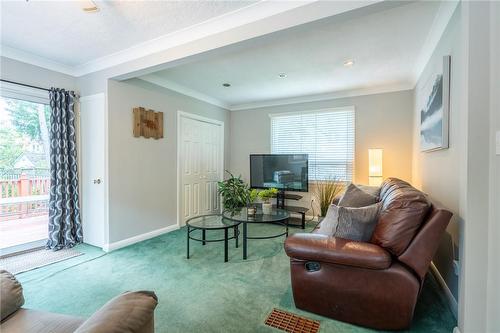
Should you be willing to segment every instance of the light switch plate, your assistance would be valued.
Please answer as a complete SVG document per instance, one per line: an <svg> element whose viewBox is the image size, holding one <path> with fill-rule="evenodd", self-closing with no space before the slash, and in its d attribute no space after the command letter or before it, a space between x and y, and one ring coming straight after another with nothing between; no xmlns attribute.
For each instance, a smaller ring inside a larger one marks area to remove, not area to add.
<svg viewBox="0 0 500 333"><path fill-rule="evenodd" d="M496 155L500 155L500 131L497 131L496 134Z"/></svg>

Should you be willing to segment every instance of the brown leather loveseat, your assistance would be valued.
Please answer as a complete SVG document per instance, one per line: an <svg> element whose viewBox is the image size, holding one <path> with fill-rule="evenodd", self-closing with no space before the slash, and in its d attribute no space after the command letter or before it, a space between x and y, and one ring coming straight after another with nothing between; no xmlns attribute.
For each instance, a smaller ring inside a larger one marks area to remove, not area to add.
<svg viewBox="0 0 500 333"><path fill-rule="evenodd" d="M134 333L154 333L154 312L158 301L156 296L153 292L147 291L126 292L112 299L96 312L88 319L66 315L23 308L24 299L22 286L12 274L4 270L0 270L0 309L1 315L0 332L5 333L113 333L123 332Z"/></svg>
<svg viewBox="0 0 500 333"><path fill-rule="evenodd" d="M322 225L310 234L294 234L285 241L285 250L291 261L291 280L295 304L298 308L343 321L376 329L395 330L408 328L411 323L416 302L431 261L437 249L439 241L451 218L452 214L447 210L430 203L426 195L402 180L391 178L382 183L380 192L381 210L375 231L370 242L358 242L334 237L325 232L332 229Z"/></svg>

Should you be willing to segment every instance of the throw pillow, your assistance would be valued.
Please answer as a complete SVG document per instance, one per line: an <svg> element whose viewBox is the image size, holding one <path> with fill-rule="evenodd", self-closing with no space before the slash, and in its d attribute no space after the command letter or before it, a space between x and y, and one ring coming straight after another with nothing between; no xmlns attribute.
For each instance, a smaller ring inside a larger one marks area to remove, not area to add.
<svg viewBox="0 0 500 333"><path fill-rule="evenodd" d="M371 186L367 185L357 184L356 186L363 191L376 197L379 199L380 197L381 186Z"/></svg>
<svg viewBox="0 0 500 333"><path fill-rule="evenodd" d="M357 241L366 242L370 240L378 220L378 216L380 211L381 206L380 202L375 204L363 207L346 207L331 205L325 218L331 220L332 232L332 236Z"/></svg>
<svg viewBox="0 0 500 333"><path fill-rule="evenodd" d="M351 183L347 188L345 192L339 201L337 206L350 207L362 207L374 204L378 202L378 197L368 193L359 188L355 185Z"/></svg>

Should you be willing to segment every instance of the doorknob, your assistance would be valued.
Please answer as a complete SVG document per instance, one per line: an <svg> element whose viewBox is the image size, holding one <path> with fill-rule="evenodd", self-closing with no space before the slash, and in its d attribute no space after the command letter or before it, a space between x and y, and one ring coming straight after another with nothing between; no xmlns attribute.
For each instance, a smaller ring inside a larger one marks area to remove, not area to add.
<svg viewBox="0 0 500 333"><path fill-rule="evenodd" d="M93 182L95 184L100 184L102 182L100 178L96 179L94 179Z"/></svg>

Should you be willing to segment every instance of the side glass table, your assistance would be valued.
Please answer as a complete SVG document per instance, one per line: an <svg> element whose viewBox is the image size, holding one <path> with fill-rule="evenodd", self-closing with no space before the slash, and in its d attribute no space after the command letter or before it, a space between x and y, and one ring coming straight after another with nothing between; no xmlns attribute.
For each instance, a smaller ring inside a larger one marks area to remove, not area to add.
<svg viewBox="0 0 500 333"><path fill-rule="evenodd" d="M239 232L238 227L241 222L227 219L219 214L212 214L210 215L203 215L191 218L186 221L187 231L187 259L190 259L190 240L201 242L204 245L209 242L224 242L224 262L228 262L228 241L231 239L235 239L235 245L238 249L238 244ZM216 239L206 239L206 234L207 230L224 230L224 238ZM197 238L191 234L196 230L201 230L202 238ZM229 229L233 229L233 235L229 237Z"/></svg>

